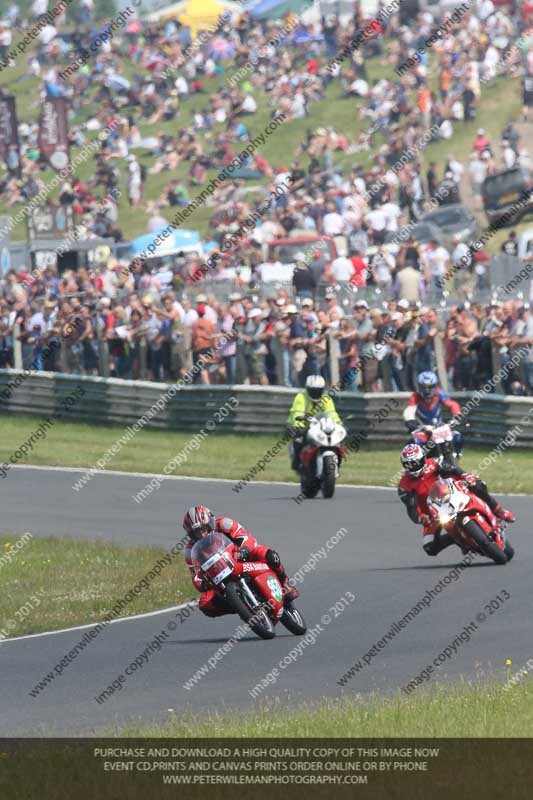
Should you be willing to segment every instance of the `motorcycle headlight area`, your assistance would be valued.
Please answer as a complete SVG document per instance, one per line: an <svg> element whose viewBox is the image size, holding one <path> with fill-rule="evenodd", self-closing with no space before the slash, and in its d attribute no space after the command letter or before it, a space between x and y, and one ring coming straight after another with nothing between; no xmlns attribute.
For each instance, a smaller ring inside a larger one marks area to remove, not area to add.
<svg viewBox="0 0 533 800"><path fill-rule="evenodd" d="M228 563L228 562L222 554L216 554L202 564L201 569L208 579L215 585L217 585L229 575L233 572L233 566Z"/></svg>
<svg viewBox="0 0 533 800"><path fill-rule="evenodd" d="M468 501L468 497L459 492L454 492L447 502L437 506L433 506L440 524L445 525L457 517L458 513L462 510Z"/></svg>
<svg viewBox="0 0 533 800"><path fill-rule="evenodd" d="M311 442L317 445L328 445L328 436L319 428L317 427L309 431L309 438Z"/></svg>

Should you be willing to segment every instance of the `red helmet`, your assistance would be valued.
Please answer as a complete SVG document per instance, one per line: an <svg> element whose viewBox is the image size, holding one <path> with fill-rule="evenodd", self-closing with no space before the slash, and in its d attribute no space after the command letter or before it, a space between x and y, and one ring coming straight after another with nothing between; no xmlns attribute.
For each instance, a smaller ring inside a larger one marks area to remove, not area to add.
<svg viewBox="0 0 533 800"><path fill-rule="evenodd" d="M422 475L426 462L426 457L424 451L420 445L416 444L408 444L403 448L400 459L403 466L410 476L416 478L420 477Z"/></svg>
<svg viewBox="0 0 533 800"><path fill-rule="evenodd" d="M194 541L198 541L202 536L213 532L215 525L215 518L213 512L203 505L190 507L186 513L183 520L183 528Z"/></svg>

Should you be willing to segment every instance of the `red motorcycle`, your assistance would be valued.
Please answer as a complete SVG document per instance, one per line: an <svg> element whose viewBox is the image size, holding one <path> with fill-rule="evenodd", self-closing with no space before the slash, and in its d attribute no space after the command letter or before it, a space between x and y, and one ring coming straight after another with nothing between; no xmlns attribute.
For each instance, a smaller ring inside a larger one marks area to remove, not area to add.
<svg viewBox="0 0 533 800"><path fill-rule="evenodd" d="M261 639L272 639L275 635L275 625L280 621L293 635L302 635L306 633L306 624L301 614L290 601L284 604L282 586L275 572L263 561L240 562L235 559L235 553L238 549L230 539L221 533L212 533L199 540L192 549L191 558L198 575L202 577L207 584L220 593L228 607L228 613L237 613Z"/></svg>
<svg viewBox="0 0 533 800"><path fill-rule="evenodd" d="M488 505L471 491L465 481L458 478L440 478L435 483L428 494L427 503L435 527L439 526L448 532L464 552L475 552L490 558L497 564L505 564L513 558L514 550L505 535L506 525L493 514Z"/></svg>

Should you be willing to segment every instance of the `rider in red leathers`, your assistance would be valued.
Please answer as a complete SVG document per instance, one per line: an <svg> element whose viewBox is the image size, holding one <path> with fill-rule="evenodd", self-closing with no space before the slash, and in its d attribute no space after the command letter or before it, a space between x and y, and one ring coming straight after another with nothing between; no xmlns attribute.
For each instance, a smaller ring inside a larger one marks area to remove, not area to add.
<svg viewBox="0 0 533 800"><path fill-rule="evenodd" d="M438 478L456 477L465 481L472 492L487 504L496 517L510 523L515 521L514 515L502 507L500 503L488 492L486 483L477 476L466 472L460 468L445 462L441 465L431 458L427 459L422 448L416 444L408 444L401 452L401 462L405 470L399 483L398 493L407 510L408 515L414 523L423 525L423 548L428 555L434 556L455 542L449 533L441 534L439 526L430 517L427 498L433 485Z"/></svg>
<svg viewBox="0 0 533 800"><path fill-rule="evenodd" d="M220 593L204 585L202 578L196 574L191 558L191 551L195 543L204 536L214 532L223 534L233 541L236 547L236 559L240 561L264 561L277 574L284 591L284 602L290 602L300 595L297 589L289 586L289 580L278 554L275 550L258 544L256 539L236 520L227 516L216 518L212 512L205 506L194 506L189 508L184 517L183 526L190 538L185 547L184 552L185 559L191 573L194 586L202 593L199 603L199 607L206 616L215 617L229 612Z"/></svg>

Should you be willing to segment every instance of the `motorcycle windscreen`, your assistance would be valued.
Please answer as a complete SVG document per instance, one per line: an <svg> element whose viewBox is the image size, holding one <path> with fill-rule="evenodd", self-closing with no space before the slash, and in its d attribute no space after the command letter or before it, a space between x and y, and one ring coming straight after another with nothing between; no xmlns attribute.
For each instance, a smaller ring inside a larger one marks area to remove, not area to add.
<svg viewBox="0 0 533 800"><path fill-rule="evenodd" d="M231 540L223 534L219 533L212 533L199 540L194 546L191 553L191 559L196 569L202 571L210 581L216 585L219 583L233 571L233 566L229 564L224 555L224 551L233 544Z"/></svg>
<svg viewBox="0 0 533 800"><path fill-rule="evenodd" d="M431 512L438 517L440 523L444 526L456 518L458 513L464 508L468 501L468 496L457 490L453 483L440 479L433 486L428 495L427 502Z"/></svg>
<svg viewBox="0 0 533 800"><path fill-rule="evenodd" d="M444 480L440 479L435 482L428 495L427 502L438 508L445 506L448 504L451 498L451 488Z"/></svg>

